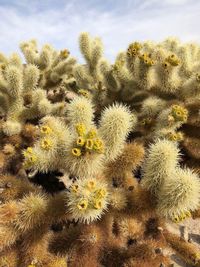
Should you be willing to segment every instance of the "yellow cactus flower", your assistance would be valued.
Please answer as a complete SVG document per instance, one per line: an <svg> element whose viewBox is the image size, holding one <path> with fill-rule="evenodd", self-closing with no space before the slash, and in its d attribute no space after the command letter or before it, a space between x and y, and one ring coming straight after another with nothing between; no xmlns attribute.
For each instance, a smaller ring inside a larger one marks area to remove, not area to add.
<svg viewBox="0 0 200 267"><path fill-rule="evenodd" d="M172 221L175 223L179 223L180 221L180 220L179 216L174 216L176 217L173 217Z"/></svg>
<svg viewBox="0 0 200 267"><path fill-rule="evenodd" d="M86 199L82 200L77 204L77 207L78 209L83 211L87 209L88 205L88 200Z"/></svg>
<svg viewBox="0 0 200 267"><path fill-rule="evenodd" d="M33 153L33 151L32 147L27 147L27 149L26 150L22 152L24 157L26 158L27 157Z"/></svg>
<svg viewBox="0 0 200 267"><path fill-rule="evenodd" d="M138 42L133 42L135 43L131 43L128 48L127 51L127 56L131 57L135 57L138 53L139 51L142 47L142 45Z"/></svg>
<svg viewBox="0 0 200 267"><path fill-rule="evenodd" d="M100 139L98 138L94 140L94 142L93 149L97 151L102 151L103 149L103 141Z"/></svg>
<svg viewBox="0 0 200 267"><path fill-rule="evenodd" d="M95 198L94 203L93 205L95 209L102 209L102 201L98 199L96 199Z"/></svg>
<svg viewBox="0 0 200 267"><path fill-rule="evenodd" d="M74 148L73 147L72 152L73 155L78 157L82 155L80 154L82 154L80 149L78 148Z"/></svg>
<svg viewBox="0 0 200 267"><path fill-rule="evenodd" d="M46 138L42 140L40 145L41 147L42 148L46 150L50 150L52 148L53 144L53 142L49 139Z"/></svg>
<svg viewBox="0 0 200 267"><path fill-rule="evenodd" d="M186 219L186 217L185 213L182 213L179 218L180 218L180 221L182 221Z"/></svg>
<svg viewBox="0 0 200 267"><path fill-rule="evenodd" d="M163 62L162 66L166 69L171 65L166 61L164 62Z"/></svg>
<svg viewBox="0 0 200 267"><path fill-rule="evenodd" d="M76 142L77 145L82 147L82 145L83 147L85 143L85 139L84 138L80 136L80 138L79 136Z"/></svg>
<svg viewBox="0 0 200 267"><path fill-rule="evenodd" d="M86 139L86 141L85 148L89 150L92 150L94 143L95 142L91 139Z"/></svg>
<svg viewBox="0 0 200 267"><path fill-rule="evenodd" d="M25 160L23 164L23 165L25 169L30 168L36 163L38 158L37 157L36 155L32 154L28 155L25 155Z"/></svg>
<svg viewBox="0 0 200 267"><path fill-rule="evenodd" d="M144 119L139 123L144 126L146 123L146 119Z"/></svg>
<svg viewBox="0 0 200 267"><path fill-rule="evenodd" d="M177 139L178 141L182 141L184 138L184 134L182 132L178 132L177 135Z"/></svg>
<svg viewBox="0 0 200 267"><path fill-rule="evenodd" d="M133 57L136 56L137 52L138 51L134 48L128 48L127 53L127 54L129 57Z"/></svg>
<svg viewBox="0 0 200 267"><path fill-rule="evenodd" d="M80 123L76 125L76 131L79 136L84 136L86 133L86 128L84 124Z"/></svg>
<svg viewBox="0 0 200 267"><path fill-rule="evenodd" d="M171 131L168 135L168 139L171 141L178 141L178 138L176 133L171 133Z"/></svg>
<svg viewBox="0 0 200 267"><path fill-rule="evenodd" d="M61 58L66 59L69 55L70 54L69 50L65 49L63 50L61 50L60 53Z"/></svg>
<svg viewBox="0 0 200 267"><path fill-rule="evenodd" d="M87 188L90 190L94 190L96 186L96 185L95 181L92 180L87 183Z"/></svg>
<svg viewBox="0 0 200 267"><path fill-rule="evenodd" d="M149 59L148 54L146 53L142 53L144 54L140 54L139 57L140 59L144 61L148 59Z"/></svg>
<svg viewBox="0 0 200 267"><path fill-rule="evenodd" d="M70 188L71 191L75 193L77 193L79 188L79 186L77 185L72 185Z"/></svg>
<svg viewBox="0 0 200 267"><path fill-rule="evenodd" d="M150 60L149 65L151 66L155 65L155 61L154 60Z"/></svg>
<svg viewBox="0 0 200 267"><path fill-rule="evenodd" d="M41 133L44 134L51 134L52 133L52 129L48 126L46 125L42 125L40 128Z"/></svg>
<svg viewBox="0 0 200 267"><path fill-rule="evenodd" d="M180 60L178 58L175 54L172 54L166 58L166 61L172 65L173 66L178 66L180 64Z"/></svg>
<svg viewBox="0 0 200 267"><path fill-rule="evenodd" d="M88 138L91 139L92 139L97 136L97 131L94 129L93 129L89 131L87 135Z"/></svg>
<svg viewBox="0 0 200 267"><path fill-rule="evenodd" d="M78 93L87 98L90 98L91 96L90 92L87 90L82 89L78 90Z"/></svg>
<svg viewBox="0 0 200 267"><path fill-rule="evenodd" d="M29 162L34 163L37 161L37 156L36 155L32 155L28 158Z"/></svg>
<svg viewBox="0 0 200 267"><path fill-rule="evenodd" d="M146 123L149 124L152 122L152 118L148 117L147 119L146 117Z"/></svg>
<svg viewBox="0 0 200 267"><path fill-rule="evenodd" d="M199 82L200 82L200 74L198 72L196 75L196 81Z"/></svg>
<svg viewBox="0 0 200 267"><path fill-rule="evenodd" d="M186 211L185 214L187 218L188 216L188 218L192 216L190 212L191 211Z"/></svg>
<svg viewBox="0 0 200 267"><path fill-rule="evenodd" d="M178 121L186 122L188 117L188 113L187 109L186 109L181 106L177 105L173 105L172 107L172 111L171 114L177 122Z"/></svg>
<svg viewBox="0 0 200 267"><path fill-rule="evenodd" d="M33 151L32 147L27 147L26 151L29 153L33 153Z"/></svg>
<svg viewBox="0 0 200 267"><path fill-rule="evenodd" d="M102 198L106 196L107 191L104 189L100 189L95 192L97 197Z"/></svg>
<svg viewBox="0 0 200 267"><path fill-rule="evenodd" d="M151 58L147 57L145 57L144 60L145 65L148 66L153 66L155 63Z"/></svg>

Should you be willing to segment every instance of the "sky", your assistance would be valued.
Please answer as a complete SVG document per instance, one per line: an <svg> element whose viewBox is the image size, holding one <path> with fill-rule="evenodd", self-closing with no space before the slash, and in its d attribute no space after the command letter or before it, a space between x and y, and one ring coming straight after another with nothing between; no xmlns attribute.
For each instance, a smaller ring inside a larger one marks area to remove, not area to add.
<svg viewBox="0 0 200 267"><path fill-rule="evenodd" d="M57 49L62 49L66 48L70 50L71 54L77 58L81 58L79 50L78 39L80 32L87 31L93 36L100 36L104 44L105 55L109 60L113 61L118 52L126 49L129 43L136 41L150 40L159 41L171 36L180 38L184 42L190 41L200 43L200 0L0 0L0 51L8 55L13 52L18 51L18 46L21 41L32 39L37 39L40 45L47 43L51 44Z"/></svg>

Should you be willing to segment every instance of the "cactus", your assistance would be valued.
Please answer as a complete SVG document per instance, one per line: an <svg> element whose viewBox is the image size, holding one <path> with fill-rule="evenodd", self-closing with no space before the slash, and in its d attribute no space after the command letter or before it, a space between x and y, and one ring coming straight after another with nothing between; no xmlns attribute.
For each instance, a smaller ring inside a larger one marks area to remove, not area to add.
<svg viewBox="0 0 200 267"><path fill-rule="evenodd" d="M200 261L198 248L169 231L169 224L179 223L191 217L195 219L200 217L199 142L199 99L200 93L199 79L199 46L194 44L182 44L176 39L170 38L158 43L148 41L131 43L126 50L119 53L112 65L103 57L103 46L101 40L85 32L80 34L79 45L86 64L79 64L66 48L59 52L47 43L39 50L35 39L19 44L25 59L25 65L16 53L7 57L0 53L0 266L19 267L27 266L32 267L76 267L80 266L97 267L170 266L172 259L163 252L170 248L188 264L199 265Z"/></svg>

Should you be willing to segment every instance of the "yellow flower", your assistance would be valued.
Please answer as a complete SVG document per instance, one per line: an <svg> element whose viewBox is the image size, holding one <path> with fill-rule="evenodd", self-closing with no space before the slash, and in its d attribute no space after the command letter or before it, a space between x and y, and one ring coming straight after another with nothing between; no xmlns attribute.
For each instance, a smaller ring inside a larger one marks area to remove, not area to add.
<svg viewBox="0 0 200 267"><path fill-rule="evenodd" d="M87 188L91 190L95 189L96 184L94 180L93 182L92 180L87 183Z"/></svg>
<svg viewBox="0 0 200 267"><path fill-rule="evenodd" d="M186 218L185 212L184 214L183 212L180 216L180 221L187 219Z"/></svg>
<svg viewBox="0 0 200 267"><path fill-rule="evenodd" d="M33 152L33 151L32 147L27 147L27 149L26 150L22 152L25 158L32 154Z"/></svg>
<svg viewBox="0 0 200 267"><path fill-rule="evenodd" d="M85 145L86 149L91 150L93 148L94 142L92 139L86 139L86 144Z"/></svg>
<svg viewBox="0 0 200 267"><path fill-rule="evenodd" d="M80 89L78 92L78 93L87 98L90 98L91 96L89 91L88 90Z"/></svg>
<svg viewBox="0 0 200 267"><path fill-rule="evenodd" d="M93 129L89 131L87 135L87 137L90 139L94 139L92 138L96 137L97 133L95 129Z"/></svg>
<svg viewBox="0 0 200 267"><path fill-rule="evenodd" d="M95 139L93 147L94 150L101 151L103 148L103 141L102 140L97 138L98 139Z"/></svg>
<svg viewBox="0 0 200 267"><path fill-rule="evenodd" d="M168 135L168 139L171 141L177 141L178 139L177 134L175 133L169 133Z"/></svg>
<svg viewBox="0 0 200 267"><path fill-rule="evenodd" d="M97 209L102 209L102 201L98 199L95 199L94 202L94 208Z"/></svg>
<svg viewBox="0 0 200 267"><path fill-rule="evenodd" d="M147 56L143 57L145 58L141 58L144 60L145 65L149 66L153 66L155 63L152 59Z"/></svg>
<svg viewBox="0 0 200 267"><path fill-rule="evenodd" d="M28 159L31 163L35 163L37 160L37 156L35 155L31 155Z"/></svg>
<svg viewBox="0 0 200 267"><path fill-rule="evenodd" d="M140 59L144 61L148 59L149 59L148 54L146 53L142 53L144 54L140 54L139 57Z"/></svg>
<svg viewBox="0 0 200 267"><path fill-rule="evenodd" d="M70 191L71 190L75 193L79 192L78 191L78 187L79 189L78 185L73 185L70 187Z"/></svg>
<svg viewBox="0 0 200 267"><path fill-rule="evenodd" d="M135 43L131 43L128 48L127 51L127 56L131 57L135 57L138 53L139 51L142 47L142 45L138 42L133 42Z"/></svg>
<svg viewBox="0 0 200 267"><path fill-rule="evenodd" d="M186 122L188 117L188 113L187 109L186 109L181 106L177 105L173 105L172 107L172 111L171 114L177 122L178 121Z"/></svg>
<svg viewBox="0 0 200 267"><path fill-rule="evenodd" d="M81 156L81 150L78 148L74 148L73 147L72 152L73 155L78 157Z"/></svg>
<svg viewBox="0 0 200 267"><path fill-rule="evenodd" d="M186 217L191 217L191 215L190 211L186 211L185 213Z"/></svg>
<svg viewBox="0 0 200 267"><path fill-rule="evenodd" d="M36 265L35 264L31 264L26 267L36 267Z"/></svg>
<svg viewBox="0 0 200 267"><path fill-rule="evenodd" d="M60 56L64 59L65 59L69 56L70 52L66 49L60 51Z"/></svg>
<svg viewBox="0 0 200 267"><path fill-rule="evenodd" d="M53 144L51 140L46 138L42 140L41 143L41 148L46 149L44 150L48 150L51 149Z"/></svg>
<svg viewBox="0 0 200 267"><path fill-rule="evenodd" d="M172 54L166 58L167 63L168 62L173 66L178 66L180 64L180 60L178 58L175 54Z"/></svg>
<svg viewBox="0 0 200 267"><path fill-rule="evenodd" d="M26 151L29 153L32 153L33 151L32 147L27 147Z"/></svg>
<svg viewBox="0 0 200 267"><path fill-rule="evenodd" d="M182 132L178 132L177 135L177 139L178 141L182 141L184 138L184 136Z"/></svg>
<svg viewBox="0 0 200 267"><path fill-rule="evenodd" d="M27 155L29 154L25 155L25 160L23 164L24 168L29 168L33 166L35 162L36 164L37 160L37 156L33 154Z"/></svg>
<svg viewBox="0 0 200 267"><path fill-rule="evenodd" d="M100 198L102 198L106 196L107 191L104 189L100 189L95 192L97 197Z"/></svg>
<svg viewBox="0 0 200 267"><path fill-rule="evenodd" d="M196 81L199 82L200 82L200 74L198 72L196 75Z"/></svg>
<svg viewBox="0 0 200 267"><path fill-rule="evenodd" d="M180 220L179 216L174 216L176 217L173 217L172 221L176 223L179 223L180 221Z"/></svg>
<svg viewBox="0 0 200 267"><path fill-rule="evenodd" d="M171 65L166 61L164 62L163 62L162 66L166 69Z"/></svg>
<svg viewBox="0 0 200 267"><path fill-rule="evenodd" d="M81 200L77 205L77 208L80 210L86 210L88 206L88 200L84 199L85 200Z"/></svg>
<svg viewBox="0 0 200 267"><path fill-rule="evenodd" d="M148 117L147 119L146 117L146 123L149 124L152 122L152 118Z"/></svg>
<svg viewBox="0 0 200 267"><path fill-rule="evenodd" d="M81 136L85 135L86 131L86 128L84 124L80 123L76 125L76 131L79 136Z"/></svg>
<svg viewBox="0 0 200 267"><path fill-rule="evenodd" d="M82 147L82 145L83 147L85 143L85 139L84 138L80 136L79 138L78 136L77 142L76 140L77 145Z"/></svg>
<svg viewBox="0 0 200 267"><path fill-rule="evenodd" d="M146 119L143 119L140 123L141 125L145 125L146 123Z"/></svg>
<svg viewBox="0 0 200 267"><path fill-rule="evenodd" d="M52 129L48 126L46 125L42 125L40 129L41 133L44 134L48 134L52 133Z"/></svg>

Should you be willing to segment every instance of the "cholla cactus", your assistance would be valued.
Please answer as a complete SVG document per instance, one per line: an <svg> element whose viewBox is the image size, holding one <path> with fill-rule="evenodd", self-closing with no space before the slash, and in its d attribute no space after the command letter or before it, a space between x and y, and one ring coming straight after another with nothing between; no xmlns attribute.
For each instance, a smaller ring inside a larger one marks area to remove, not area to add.
<svg viewBox="0 0 200 267"><path fill-rule="evenodd" d="M200 154L199 129L200 125L199 112L200 102L199 63L200 49L198 45L190 44L181 44L178 40L170 38L160 43L148 41L131 43L126 50L119 53L112 65L103 56L103 47L100 39L91 37L88 33L82 33L78 42L86 64L77 64L67 49L58 51L46 43L39 51L35 39L22 43L20 47L26 60L24 65L18 55L13 53L9 58L0 53L0 266L19 267L67 267L87 266L91 267L170 266L172 259L162 251L170 248L189 265L200 265L200 257L197 247L169 231L168 225L174 222L178 223L189 217L200 218L200 182L198 174Z"/></svg>
<svg viewBox="0 0 200 267"><path fill-rule="evenodd" d="M182 220L186 218L186 216L191 216L190 212L195 210L199 207L200 203L200 184L199 177L189 169L176 169L173 176L167 178L163 187L159 192L158 201L158 210L164 215L172 218L176 221Z"/></svg>
<svg viewBox="0 0 200 267"><path fill-rule="evenodd" d="M125 140L132 127L134 127L136 123L135 115L131 115L128 109L121 105L115 105L106 109L103 114L98 129L95 125L93 119L93 110L91 102L83 97L76 97L68 106L68 110L67 114L68 126L60 119L52 117L44 117L41 124L40 129L41 134L40 137L33 147L27 148L23 153L25 158L24 167L28 169L45 172L45 171L62 169L66 172L70 173L81 178L86 178L97 174L102 170L105 163L114 159L121 153Z"/></svg>
<svg viewBox="0 0 200 267"><path fill-rule="evenodd" d="M63 79L64 73L66 78L67 73L69 75L75 62L73 58L68 57L68 53L62 50L59 55L53 48L48 45L44 46L40 54L38 53L36 43L33 41L21 44L21 48L27 61L27 64L23 65L20 57L16 54L11 55L11 57L2 59L0 71L0 92L1 110L2 114L6 116L6 121L1 126L1 130L7 135L12 135L20 133L23 125L28 120L42 117L48 114L61 115L66 104L63 102L52 104L47 97L46 84L49 83L49 77L54 77L52 83L56 83L52 86L55 86Z"/></svg>
<svg viewBox="0 0 200 267"><path fill-rule="evenodd" d="M105 182L100 179L96 179L92 178L93 179L88 179L80 180L72 185L70 188L70 191L67 196L67 205L74 219L89 223L92 221L99 219L100 217L106 209L108 204L108 195L109 195L107 186Z"/></svg>
<svg viewBox="0 0 200 267"><path fill-rule="evenodd" d="M200 205L200 181L198 176L189 169L183 169L179 166L178 162L180 155L177 145L170 141L162 140L158 140L155 144L151 145L143 170L144 171L143 176L142 184L144 187L149 189L156 195L158 204L157 205L158 212L164 215L163 216L171 218L175 221L179 221L184 219L188 216L191 216L190 212L196 210Z"/></svg>

